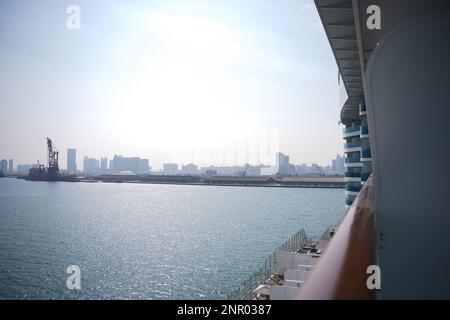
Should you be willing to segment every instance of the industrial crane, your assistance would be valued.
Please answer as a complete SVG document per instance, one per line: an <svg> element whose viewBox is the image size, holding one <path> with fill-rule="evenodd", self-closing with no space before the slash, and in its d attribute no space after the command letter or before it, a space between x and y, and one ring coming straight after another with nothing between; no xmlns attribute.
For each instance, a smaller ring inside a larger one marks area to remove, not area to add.
<svg viewBox="0 0 450 320"><path fill-rule="evenodd" d="M48 176L49 180L51 180L55 179L59 176L59 172L58 157L59 153L53 143L51 139L47 137L48 157Z"/></svg>
<svg viewBox="0 0 450 320"><path fill-rule="evenodd" d="M78 182L79 180L76 175L69 175L65 174L61 175L59 171L58 158L59 152L56 148L51 139L47 137L48 161L48 168L38 162L38 166L34 166L30 169L28 177L25 179L32 181L59 181L74 182Z"/></svg>

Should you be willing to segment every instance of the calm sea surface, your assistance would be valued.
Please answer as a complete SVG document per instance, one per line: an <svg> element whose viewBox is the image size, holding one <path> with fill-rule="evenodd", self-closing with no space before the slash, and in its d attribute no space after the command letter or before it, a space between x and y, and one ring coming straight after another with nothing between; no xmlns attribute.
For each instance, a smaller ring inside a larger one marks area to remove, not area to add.
<svg viewBox="0 0 450 320"><path fill-rule="evenodd" d="M309 235L317 239L327 226L340 220L344 213L344 189L316 189L200 186L133 184L27 182L22 180L2 178L0 182L0 298L63 299L213 299L222 298L257 269L268 255L302 227ZM81 290L68 290L66 269L71 264L81 268Z"/></svg>

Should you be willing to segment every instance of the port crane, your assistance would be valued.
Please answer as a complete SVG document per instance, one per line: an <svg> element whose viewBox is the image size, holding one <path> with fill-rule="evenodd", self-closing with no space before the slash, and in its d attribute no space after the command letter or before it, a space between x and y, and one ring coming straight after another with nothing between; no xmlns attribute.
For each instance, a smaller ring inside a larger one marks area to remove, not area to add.
<svg viewBox="0 0 450 320"><path fill-rule="evenodd" d="M48 157L48 174L49 178L55 178L59 176L59 170L58 159L59 153L53 143L51 139L47 137Z"/></svg>
<svg viewBox="0 0 450 320"><path fill-rule="evenodd" d="M59 153L53 143L51 139L47 137L48 161L48 165L47 169L43 164L40 164L38 160L38 165L31 168L28 176L28 180L37 181L60 181L61 177L59 171L58 159Z"/></svg>
<svg viewBox="0 0 450 320"><path fill-rule="evenodd" d="M79 181L76 175L60 174L58 160L59 156L59 152L56 148L51 139L47 137L48 163L47 169L43 164L40 164L38 160L38 165L34 166L30 169L28 177L26 179L30 181L56 181L77 182Z"/></svg>

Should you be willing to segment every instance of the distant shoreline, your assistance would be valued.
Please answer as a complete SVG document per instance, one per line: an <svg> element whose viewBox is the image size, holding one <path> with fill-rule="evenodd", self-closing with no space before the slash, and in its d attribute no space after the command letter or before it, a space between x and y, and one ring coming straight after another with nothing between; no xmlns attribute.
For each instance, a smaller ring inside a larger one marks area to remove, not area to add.
<svg viewBox="0 0 450 320"><path fill-rule="evenodd" d="M329 189L333 188L337 188L341 189L345 188L345 185L310 185L306 184L300 185L294 185L272 184L222 184L200 183L187 183L165 182L155 182L133 181L113 182L109 181L96 181L102 183L122 183L147 184L170 185L179 185L202 186L215 186L238 187L255 187L278 188L325 188ZM80 182L89 183L93 183L93 181L85 181L81 180Z"/></svg>
<svg viewBox="0 0 450 320"><path fill-rule="evenodd" d="M197 176L133 176L104 175L103 176L80 178L75 182L92 183L124 183L147 184L174 185L209 186L251 187L289 188L337 188L341 189L345 188L345 182L344 177L288 177L279 179L275 179L271 177L260 177L262 176L253 177L215 176L215 177L204 178ZM25 177L15 176L8 176L11 178L25 179Z"/></svg>

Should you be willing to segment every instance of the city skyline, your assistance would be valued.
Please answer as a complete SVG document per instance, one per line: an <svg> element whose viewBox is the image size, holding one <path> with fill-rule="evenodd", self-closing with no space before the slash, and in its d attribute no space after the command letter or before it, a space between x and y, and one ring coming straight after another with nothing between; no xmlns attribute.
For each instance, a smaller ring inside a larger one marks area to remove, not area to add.
<svg viewBox="0 0 450 320"><path fill-rule="evenodd" d="M173 154L166 159L160 158L158 163L154 167L155 169L162 170L165 164L175 163L179 165L194 163L204 166L236 166L245 164L256 165L267 165L265 166L275 165L279 159L275 156L280 152L278 148L279 142L274 143L269 139L265 139L269 141L259 141L252 148L248 143L242 144L236 149L236 144L229 144L226 150L224 145L216 148L214 157L209 157L210 161L205 161L210 155L202 154L202 150L196 154L191 150L174 160ZM77 168L81 168L85 158L98 159L98 167L102 167L101 162L104 159L109 160L121 153L114 152L109 155L100 154L99 156L83 155L78 152L78 148L69 147L63 150L57 149L61 163L70 164L67 171L77 171ZM39 154L39 159L33 162L21 161L17 162L15 157L5 156L9 161L13 159L19 165L33 165L39 163L47 163L47 150L44 147ZM296 162L299 164L328 166L330 160L321 163L310 161L304 161ZM213 159L224 159L226 158L231 161L219 163ZM259 150L262 154L256 154L253 151ZM187 153L187 158L180 160ZM266 146L261 147L261 143Z"/></svg>
<svg viewBox="0 0 450 320"><path fill-rule="evenodd" d="M134 156L130 157L115 154L112 158L105 157L95 158L94 157L82 156L82 166L78 166L75 161L77 150L73 148L67 148L67 159L66 163L59 162L59 169L68 174L99 174L116 173L128 171L138 174L156 174L160 173L169 175L188 174L204 174L210 171L216 171L215 174L222 175L231 175L242 174L250 176L269 176L273 175L292 176L313 174L336 175L344 175L344 157L338 153L327 165L299 163L296 164L290 163L290 156L278 151L275 155L275 165L261 163L257 164L241 163L230 165L218 165L208 164L199 165L193 162L183 163L164 162L162 168L153 168L150 161L151 160ZM5 160L0 158L0 172L11 174L27 174L30 168L38 164L18 164L14 167L13 163L14 159ZM46 161L39 164L47 165Z"/></svg>
<svg viewBox="0 0 450 320"><path fill-rule="evenodd" d="M221 2L176 1L152 2L136 1L126 4L111 0L107 5L85 1L76 2L81 10L81 29L69 30L66 25L67 13L64 4L43 1L38 3L8 3L0 13L0 21L9 31L0 33L5 48L0 53L0 105L4 106L1 119L0 144L2 153L20 163L33 163L46 158L42 142L45 136L51 136L60 152L61 160L66 161L66 149L73 147L80 153L97 158L119 154L131 154L151 159L155 168L161 168L164 161L174 161L201 150L208 154L216 153L217 146L246 143L261 131L277 130L279 149L289 154L294 162L326 164L337 153L342 153L338 115L337 67L334 62L312 1L250 2L244 5L235 1ZM77 157L77 166L81 165L82 159Z"/></svg>

